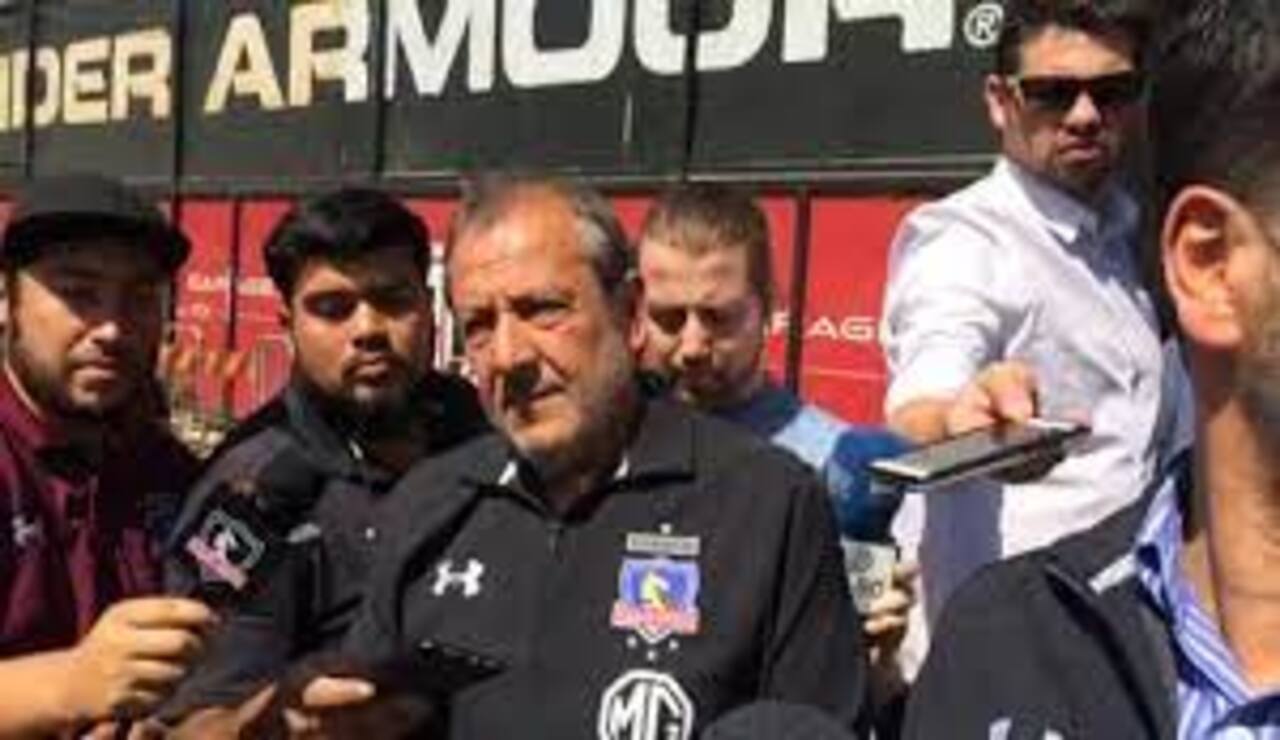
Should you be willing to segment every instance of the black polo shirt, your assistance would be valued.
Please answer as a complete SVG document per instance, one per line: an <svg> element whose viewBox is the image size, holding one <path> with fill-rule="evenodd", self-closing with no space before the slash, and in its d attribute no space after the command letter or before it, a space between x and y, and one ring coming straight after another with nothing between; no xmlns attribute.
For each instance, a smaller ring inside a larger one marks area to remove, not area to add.
<svg viewBox="0 0 1280 740"><path fill-rule="evenodd" d="M293 446L321 473L321 483L311 504L301 507L284 560L250 599L232 605L210 642L207 651L161 714L171 720L201 706L237 704L277 677L292 662L308 654L336 646L359 612L375 550L382 543L375 512L385 505L398 476L362 456L357 437L309 393L295 384L233 431L230 443L220 449L194 488L177 528L198 515L206 498L221 485L255 479L283 448ZM423 456L444 452L488 428L471 385L456 377L431 374L415 395L413 402L428 430L428 446L421 451ZM166 568L167 589L181 594L192 591L194 575L172 558Z"/></svg>
<svg viewBox="0 0 1280 740"><path fill-rule="evenodd" d="M503 438L492 434L415 467L397 486L406 492L384 511L396 545L381 552L364 613L348 637L347 649L362 662L386 663L426 638L491 655L510 666L503 674L462 691L455 699L451 723L453 738L591 738L595 740L684 740L733 707L762 697L815 705L851 725L863 706L865 657L839 554L833 516L820 483L802 463L735 428L668 401L646 401L636 435L612 476L564 517L549 512Z"/></svg>

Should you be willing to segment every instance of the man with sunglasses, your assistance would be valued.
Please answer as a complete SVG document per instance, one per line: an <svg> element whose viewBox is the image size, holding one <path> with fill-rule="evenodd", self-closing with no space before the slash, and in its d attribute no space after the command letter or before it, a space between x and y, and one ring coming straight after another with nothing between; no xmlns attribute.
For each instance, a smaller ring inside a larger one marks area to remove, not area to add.
<svg viewBox="0 0 1280 740"><path fill-rule="evenodd" d="M1165 284L1176 310L1196 398L1194 448L1164 471L1142 501L1087 532L1034 554L986 570L956 594L940 623L937 640L910 701L907 737L1072 738L1275 738L1280 732L1280 643L1276 639L1280 613L1280 394L1280 55L1280 5L1272 0L1190 0L1167 23L1152 64L1152 122L1158 132L1153 160L1163 212L1160 251Z"/></svg>
<svg viewBox="0 0 1280 740"><path fill-rule="evenodd" d="M1135 500L1183 433L1187 393L1184 373L1175 352L1161 340L1155 303L1144 285L1138 251L1140 212L1124 165L1145 113L1141 49L1148 25L1143 14L1119 0L1009 0L993 73L986 78L984 93L990 120L1000 139L1002 155L990 175L950 197L917 210L902 224L891 252L882 336L891 376L885 407L891 427L922 444L998 421L1039 415L1088 421L1095 440L1036 481L969 484L963 495L910 497L896 525L903 544L918 543L925 613L932 619L953 587L980 565L1047 544L1093 524ZM923 632L913 631L906 649L918 653Z"/></svg>

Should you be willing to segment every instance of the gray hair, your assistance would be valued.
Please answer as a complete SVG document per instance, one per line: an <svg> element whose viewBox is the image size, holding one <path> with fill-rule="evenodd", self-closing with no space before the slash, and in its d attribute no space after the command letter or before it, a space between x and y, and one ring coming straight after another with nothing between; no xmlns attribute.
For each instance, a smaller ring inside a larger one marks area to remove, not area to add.
<svg viewBox="0 0 1280 740"><path fill-rule="evenodd" d="M549 175L505 172L489 172L464 180L462 201L450 224L446 239L444 259L446 267L460 238L467 232L491 228L523 198L535 193L547 193L561 199L573 213L581 238L581 242L605 295L610 295L631 276L634 268L634 253L610 203L598 191L579 183Z"/></svg>

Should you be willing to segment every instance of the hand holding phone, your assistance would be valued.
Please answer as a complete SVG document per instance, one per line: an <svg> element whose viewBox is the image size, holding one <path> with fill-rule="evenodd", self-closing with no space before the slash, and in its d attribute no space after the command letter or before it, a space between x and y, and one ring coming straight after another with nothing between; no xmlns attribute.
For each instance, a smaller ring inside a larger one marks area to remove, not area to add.
<svg viewBox="0 0 1280 740"><path fill-rule="evenodd" d="M925 491L981 476L995 477L1025 468L1035 462L1060 460L1071 449L1071 445L1087 437L1091 431L1087 425L1069 421L1033 418L1024 423L1007 422L990 426L952 437L917 449L900 456L873 461L869 466L875 485L908 490Z"/></svg>

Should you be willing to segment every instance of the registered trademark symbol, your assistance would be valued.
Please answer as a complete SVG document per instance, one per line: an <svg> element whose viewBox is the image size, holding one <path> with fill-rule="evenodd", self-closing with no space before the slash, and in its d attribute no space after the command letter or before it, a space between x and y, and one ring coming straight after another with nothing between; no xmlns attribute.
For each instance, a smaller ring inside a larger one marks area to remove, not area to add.
<svg viewBox="0 0 1280 740"><path fill-rule="evenodd" d="M1002 26L1004 13L1002 5L996 2L982 2L972 8L965 17L963 29L966 40L971 47L979 49L987 49L992 47L997 43Z"/></svg>

